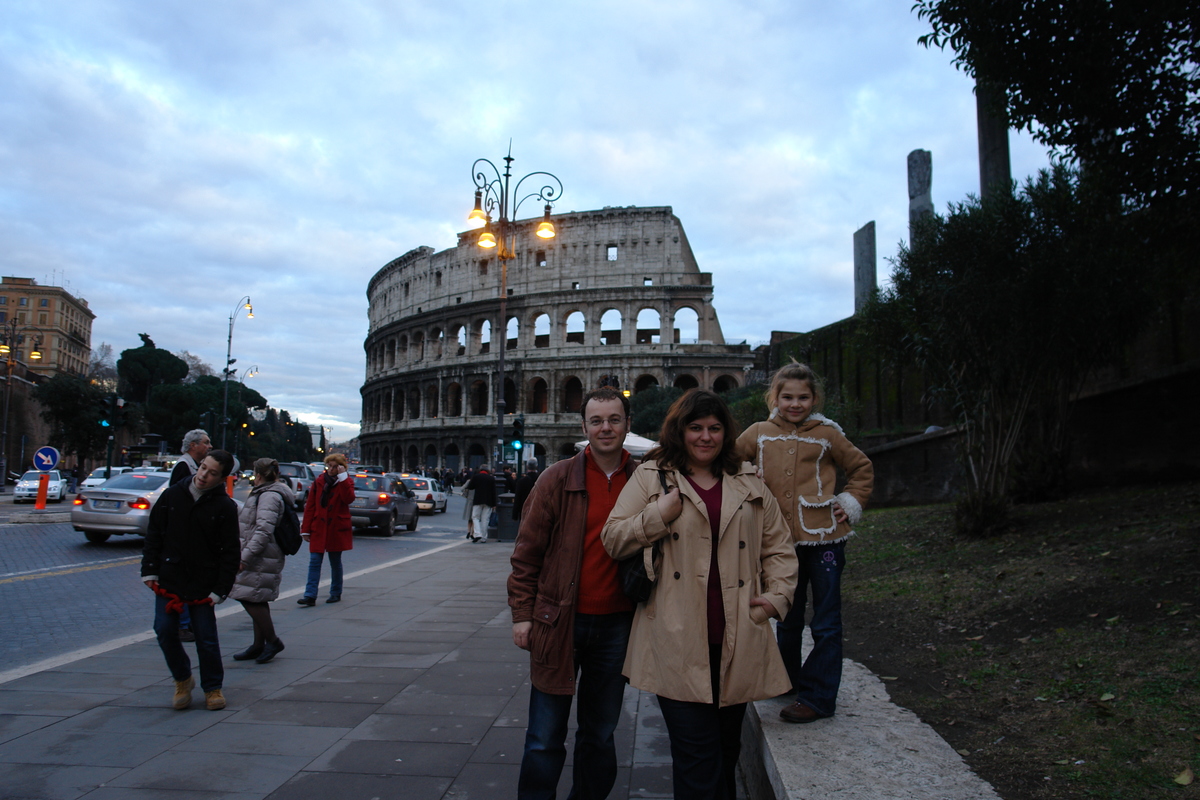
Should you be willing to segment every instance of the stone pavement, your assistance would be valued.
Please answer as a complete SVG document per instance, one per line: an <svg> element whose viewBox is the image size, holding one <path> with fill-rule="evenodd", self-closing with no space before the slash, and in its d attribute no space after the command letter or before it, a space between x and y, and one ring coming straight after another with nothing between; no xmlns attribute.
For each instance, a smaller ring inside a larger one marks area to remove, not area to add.
<svg viewBox="0 0 1200 800"><path fill-rule="evenodd" d="M505 591L509 545L462 542L347 575L343 603L299 608L289 592L272 607L286 650L266 666L225 658L226 710L207 712L198 688L192 710L171 710L172 684L150 633L105 650L17 675L0 686L0 798L174 800L333 798L477 799L514 797L524 733L529 688L527 653L512 646ZM752 798L914 798L958 800L996 797L930 729L888 701L880 681L849 661L838 717L804 726L787 726L776 719L781 700L763 701L750 716L744 762ZM670 760L666 734L654 698L629 687L617 736L620 770L612 798L671 797ZM250 621L238 605L219 609L223 649L228 655L249 643ZM570 779L568 766L559 794L565 798Z"/></svg>

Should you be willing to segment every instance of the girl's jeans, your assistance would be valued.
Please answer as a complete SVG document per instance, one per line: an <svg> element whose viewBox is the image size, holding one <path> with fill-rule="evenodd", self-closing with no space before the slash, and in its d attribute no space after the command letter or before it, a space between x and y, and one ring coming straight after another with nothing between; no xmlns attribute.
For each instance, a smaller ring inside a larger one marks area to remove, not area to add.
<svg viewBox="0 0 1200 800"><path fill-rule="evenodd" d="M835 544L815 546L798 545L799 574L793 605L785 620L777 624L777 639L781 655L799 702L811 708L822 716L832 716L836 709L836 700L842 674L843 640L840 587L845 561L845 541ZM806 660L802 655L802 647L807 594L811 587L813 602L813 615L810 625L814 646Z"/></svg>

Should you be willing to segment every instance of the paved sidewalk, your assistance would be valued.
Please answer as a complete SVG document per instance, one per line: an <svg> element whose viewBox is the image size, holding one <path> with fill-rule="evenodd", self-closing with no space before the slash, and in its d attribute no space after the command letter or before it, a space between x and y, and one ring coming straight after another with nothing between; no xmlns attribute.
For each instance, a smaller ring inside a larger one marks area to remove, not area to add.
<svg viewBox="0 0 1200 800"><path fill-rule="evenodd" d="M219 625L225 657L227 710L207 712L198 688L192 709L180 713L170 707L172 684L152 635L0 683L0 798L174 800L333 798L472 799L514 797L525 726L529 688L527 653L513 647L505 592L509 544L470 545L465 542L348 575L343 603L302 608L287 594L272 609L286 650L271 663L235 662L228 656L250 642L250 621L239 606L222 606ZM905 798L964 800L995 796L929 728L889 702L881 682L849 661L838 717L810 725L786 726L776 721L780 700L757 704L757 731L746 739L748 753L758 757L756 798L778 797ZM671 797L669 745L654 698L628 687L617 737L620 768L613 799ZM570 757L559 796L567 796Z"/></svg>

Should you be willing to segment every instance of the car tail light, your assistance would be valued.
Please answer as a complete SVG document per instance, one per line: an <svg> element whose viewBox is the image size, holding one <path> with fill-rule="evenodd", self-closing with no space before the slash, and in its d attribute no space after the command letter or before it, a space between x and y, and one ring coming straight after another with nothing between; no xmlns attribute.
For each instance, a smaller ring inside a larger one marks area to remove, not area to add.
<svg viewBox="0 0 1200 800"><path fill-rule="evenodd" d="M380 493L378 496L378 505L387 505L392 497L386 493Z"/></svg>
<svg viewBox="0 0 1200 800"><path fill-rule="evenodd" d="M87 501L82 495L77 495L73 501L73 505L82 505Z"/></svg>
<svg viewBox="0 0 1200 800"><path fill-rule="evenodd" d="M148 510L151 506L150 501L144 497L140 497L127 503L130 508L140 510Z"/></svg>
<svg viewBox="0 0 1200 800"><path fill-rule="evenodd" d="M433 502L434 500L432 493L431 493L427 495L426 500L428 502Z"/></svg>

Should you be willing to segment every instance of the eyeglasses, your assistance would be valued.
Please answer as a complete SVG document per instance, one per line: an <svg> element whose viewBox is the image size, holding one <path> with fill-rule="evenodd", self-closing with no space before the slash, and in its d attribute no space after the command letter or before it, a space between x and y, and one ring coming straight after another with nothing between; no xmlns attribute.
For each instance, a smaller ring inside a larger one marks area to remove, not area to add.
<svg viewBox="0 0 1200 800"><path fill-rule="evenodd" d="M617 428L623 426L626 422L627 418L623 416L614 416L607 418L602 418L596 417L588 419L586 423L589 428L602 428L606 422L611 428Z"/></svg>

